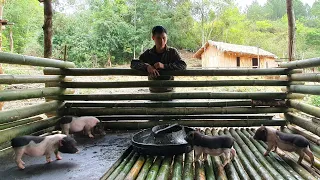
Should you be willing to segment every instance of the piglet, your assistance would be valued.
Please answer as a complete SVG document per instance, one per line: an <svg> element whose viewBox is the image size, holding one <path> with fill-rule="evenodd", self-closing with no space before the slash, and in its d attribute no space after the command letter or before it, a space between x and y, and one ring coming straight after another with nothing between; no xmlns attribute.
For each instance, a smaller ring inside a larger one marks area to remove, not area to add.
<svg viewBox="0 0 320 180"><path fill-rule="evenodd" d="M266 157L274 147L274 151L276 151L278 146L282 150L290 152L295 152L300 156L297 163L301 164L301 161L306 153L309 157L311 161L311 168L314 164L314 157L309 147L309 141L304 137L300 135L296 134L289 134L281 132L275 129L270 127L266 127L262 125L260 128L258 128L254 136L252 137L256 140L261 140L265 142L267 142L268 146L267 150L264 154Z"/></svg>
<svg viewBox="0 0 320 180"><path fill-rule="evenodd" d="M24 164L25 164L22 160L22 156L25 154L31 156L41 156L45 155L46 156L46 160L49 164L51 161L50 155L54 152L55 155L57 160L61 160L62 159L60 155L59 156L59 152L66 153L76 153L79 151L76 147L76 141L72 138L66 135L62 134L56 134L54 135L50 135L45 137L33 136L26 136L16 137L11 140L11 146L13 147L14 151L15 160L17 165L20 169L24 169L25 168Z"/></svg>
<svg viewBox="0 0 320 180"><path fill-rule="evenodd" d="M192 131L187 135L186 140L193 148L195 152L195 161L197 161L203 152L203 157L207 157L207 153L208 154L212 156L219 156L223 154L225 155L226 159L223 165L223 167L227 164L233 159L236 154L236 152L234 148L233 147L234 141L233 137L221 135L223 136L208 136L203 134L198 131Z"/></svg>
<svg viewBox="0 0 320 180"><path fill-rule="evenodd" d="M94 138L92 132L96 126L97 129L98 128L102 128L103 127L99 120L97 118L90 116L75 117L73 116L63 116L60 121L60 125L62 129L62 133L68 135L69 135L69 132L77 132L84 131L90 138ZM101 124L97 126L97 128L96 125L98 124ZM103 128L102 130L99 131L103 131ZM100 133L103 134L105 133Z"/></svg>

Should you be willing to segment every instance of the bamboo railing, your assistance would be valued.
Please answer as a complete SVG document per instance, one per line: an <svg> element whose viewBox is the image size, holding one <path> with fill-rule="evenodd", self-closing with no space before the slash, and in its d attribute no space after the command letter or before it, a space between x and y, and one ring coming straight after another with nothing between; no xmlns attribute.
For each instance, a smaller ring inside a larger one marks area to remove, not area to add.
<svg viewBox="0 0 320 180"><path fill-rule="evenodd" d="M24 107L11 108L7 110L0 111L0 153L3 154L2 149L9 149L6 147L10 147L10 143L8 143L11 139L17 136L32 134L39 132L45 133L45 129L51 130L57 123L60 117L56 116L44 119L37 115L50 112L55 112L63 105L63 101L54 100L49 102L41 103ZM0 63L46 67L63 68L70 68L75 67L74 63L51 59L28 56L0 52ZM6 90L0 91L0 101L12 101L36 98L41 98L62 95L64 92L65 88L61 87L47 87L45 88L41 88L17 90ZM56 83L60 84L64 79L64 76L56 75L41 75L37 76L33 75L24 75L4 74L0 76L0 84L4 84L8 85L17 84L44 83Z"/></svg>

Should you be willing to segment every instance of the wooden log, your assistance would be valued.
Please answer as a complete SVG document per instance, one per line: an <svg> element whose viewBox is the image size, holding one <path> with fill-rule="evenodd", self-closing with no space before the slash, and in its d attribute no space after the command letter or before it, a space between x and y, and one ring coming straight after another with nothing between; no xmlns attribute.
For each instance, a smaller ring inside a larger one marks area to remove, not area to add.
<svg viewBox="0 0 320 180"><path fill-rule="evenodd" d="M132 157L134 155L135 151L131 151L129 155L125 157L121 163L119 165L110 175L106 177L106 180L115 180L115 179L122 170Z"/></svg>
<svg viewBox="0 0 320 180"><path fill-rule="evenodd" d="M0 134L0 144L4 142L8 141L15 137L25 135L30 134L36 131L38 131L42 129L48 128L53 126L58 122L59 118L55 117L51 118L45 119L44 120L36 121L36 122L21 126L19 126L1 131Z"/></svg>
<svg viewBox="0 0 320 180"><path fill-rule="evenodd" d="M320 108L312 105L309 105L300 101L293 100L289 100L288 102L289 106L294 108L305 113L309 114L313 116L318 117L320 118Z"/></svg>
<svg viewBox="0 0 320 180"><path fill-rule="evenodd" d="M62 102L56 101L50 101L52 102L40 103L42 104L33 105L21 108L14 109L0 112L0 124L5 123L12 122L21 119L37 115L52 111L57 110L62 104Z"/></svg>
<svg viewBox="0 0 320 180"><path fill-rule="evenodd" d="M63 110L63 114L73 115L80 116L86 116L91 115L95 116L102 115L165 115L186 115L209 114L255 114L276 113L283 113L292 111L292 109L285 108L271 107L248 108L244 107L236 107L218 108L214 107L204 108L191 108L187 107L187 108L181 107L183 108L71 108Z"/></svg>
<svg viewBox="0 0 320 180"><path fill-rule="evenodd" d="M291 168L288 164L283 161L279 161L279 159L275 157L273 153L270 153L269 155L265 157L270 163L272 163L283 176L284 177L289 180L294 179L303 179L300 175ZM247 136L259 151L262 155L263 154L266 152L266 149L257 141L251 138L254 136L254 132L253 134L247 127L247 131L243 130L242 129L243 134Z"/></svg>
<svg viewBox="0 0 320 180"><path fill-rule="evenodd" d="M68 100L77 101L75 100L82 101L103 101L110 100L108 101L121 100L145 100L162 101L166 101L174 99L252 99L257 100L262 99L266 100L283 99L300 99L304 97L304 95L296 94L290 94L278 92L268 92L260 93L258 92L254 93L232 92L219 93L203 92L195 92L191 93L165 93L151 94L153 93L145 94L106 94L84 95L62 95L58 99L70 101Z"/></svg>
<svg viewBox="0 0 320 180"><path fill-rule="evenodd" d="M169 156L165 157L162 163L156 178L156 180L168 180L169 178L170 172L172 161L172 156Z"/></svg>
<svg viewBox="0 0 320 180"><path fill-rule="evenodd" d="M146 159L147 158L143 155L140 155L138 159L133 166L130 171L126 176L124 179L127 180L135 180L137 177L139 173L143 166Z"/></svg>
<svg viewBox="0 0 320 180"><path fill-rule="evenodd" d="M3 130L9 128L15 127L20 125L24 125L32 122L38 121L42 119L41 117L37 116L38 117L34 117L20 120L8 123L0 124L0 130Z"/></svg>
<svg viewBox="0 0 320 180"><path fill-rule="evenodd" d="M161 71L159 75L170 76L254 76L277 75L284 75L296 73L301 73L301 70L291 70L284 68L280 68L258 69L247 68L241 69L230 69L232 68L226 69L220 68L218 69L192 69L176 71ZM116 76L148 76L147 72L138 71L133 69L124 68L118 69L120 68L75 68L63 69L51 68L47 68L43 71L48 75L55 75L78 76L111 76L109 75Z"/></svg>
<svg viewBox="0 0 320 180"><path fill-rule="evenodd" d="M293 84L298 84L296 83L287 81L277 80L232 80L210 81L174 81L158 80L156 81L137 81L115 82L62 82L60 87L67 88L123 88L146 87L208 87L241 86L287 86Z"/></svg>
<svg viewBox="0 0 320 180"><path fill-rule="evenodd" d="M36 66L47 67L66 68L71 68L75 67L75 64L71 62L67 62L59 60L44 58L29 56L17 54L0 52L0 63L15 64L25 65Z"/></svg>
<svg viewBox="0 0 320 180"><path fill-rule="evenodd" d="M286 0L287 9L288 27L288 49L289 61L294 61L295 59L295 53L296 47L295 43L296 39L295 35L296 29L295 23L295 19L293 7L293 3L292 0Z"/></svg>
<svg viewBox="0 0 320 180"><path fill-rule="evenodd" d="M255 157L248 146L244 143L240 137L236 132L235 130L231 128L230 131L231 135L234 137L244 153L252 165L257 171L259 174L263 179L267 179L269 180L274 179L268 171L263 167L261 167L261 166L258 161L257 161ZM253 179L255 179L254 177Z"/></svg>
<svg viewBox="0 0 320 180"><path fill-rule="evenodd" d="M320 136L320 126L313 122L304 118L298 116L292 113L285 113L285 119L289 121L289 122L297 125L319 136Z"/></svg>
<svg viewBox="0 0 320 180"><path fill-rule="evenodd" d="M183 164L183 154L179 154L181 155L175 155L174 162L172 170L172 180L182 180Z"/></svg>
<svg viewBox="0 0 320 180"><path fill-rule="evenodd" d="M106 180L108 176L110 176L123 161L130 153L131 151L132 153L133 146L131 146L125 150L121 155L120 157L109 169L100 179L101 180Z"/></svg>
<svg viewBox="0 0 320 180"><path fill-rule="evenodd" d="M298 81L313 82L320 82L320 73L307 73L303 74L291 74L293 75L289 76L289 80L294 81Z"/></svg>
<svg viewBox="0 0 320 180"><path fill-rule="evenodd" d="M143 166L137 178L135 179L138 180L145 180L145 178L146 178L150 168L153 163L153 162L155 158L156 157L150 156L148 156L146 161Z"/></svg>
<svg viewBox="0 0 320 180"><path fill-rule="evenodd" d="M160 102L122 102L124 103L118 102L109 102L105 103L97 102L92 103L90 102L69 102L67 101L64 106L68 108L73 107L104 107L108 108L115 107L221 107L242 106L251 106L251 101L220 101L200 102L164 102L166 101ZM272 102L277 102L275 101L269 101Z"/></svg>
<svg viewBox="0 0 320 180"><path fill-rule="evenodd" d="M206 176L203 163L199 161L195 161L195 180L206 180Z"/></svg>
<svg viewBox="0 0 320 180"><path fill-rule="evenodd" d="M316 95L320 95L320 85L292 85L290 86L289 86L288 90L291 92L296 93L309 94Z"/></svg>
<svg viewBox="0 0 320 180"><path fill-rule="evenodd" d="M44 24L42 28L43 28L44 34L44 57L49 58L52 56L52 36L53 32L52 23L53 11L52 4L52 0L43 0L44 8Z"/></svg>
<svg viewBox="0 0 320 180"><path fill-rule="evenodd" d="M0 84L18 84L35 83L40 83L55 82L59 82L63 80L63 78L62 76L54 75L40 75L36 76L18 75L0 75Z"/></svg>
<svg viewBox="0 0 320 180"><path fill-rule="evenodd" d="M292 61L287 63L281 63L280 62L279 67L284 68L293 69L308 68L320 66L320 57L316 57L318 58L313 58L309 59L301 60Z"/></svg>
<svg viewBox="0 0 320 180"><path fill-rule="evenodd" d="M279 179L285 179L278 171L277 173L278 167L276 170L272 165L272 163L269 163L263 155L263 154L259 152L259 151L249 139L238 129L235 129L236 132L245 144L249 147L251 151L259 162L270 174L273 178L278 180Z"/></svg>
<svg viewBox="0 0 320 180"><path fill-rule="evenodd" d="M25 99L36 98L52 96L56 96L62 94L64 91L65 90L60 88L54 87L50 88L46 88L32 89L14 90L9 90L1 91L0 94L0 101L9 101Z"/></svg>
<svg viewBox="0 0 320 180"><path fill-rule="evenodd" d="M123 180L130 171L132 167L133 167L139 156L138 153L135 153L131 159L129 161L124 167L115 179L116 180Z"/></svg>
<svg viewBox="0 0 320 180"><path fill-rule="evenodd" d="M242 163L241 167L244 166L242 167L246 170L244 171L239 171L241 172L245 172L250 178L251 179L260 180L262 179L260 175L259 175L257 171L259 169L254 168L247 157L246 157L244 153L240 147L237 142L234 142L234 147L237 153L237 156L234 158L239 158ZM224 134L233 137L227 129L224 129ZM242 174L238 173L240 177L240 175Z"/></svg>
<svg viewBox="0 0 320 180"><path fill-rule="evenodd" d="M193 157L194 151L192 151L190 152L185 154L185 160L184 169L183 176L183 180L194 180L194 176L193 161Z"/></svg>
<svg viewBox="0 0 320 180"><path fill-rule="evenodd" d="M104 126L108 129L114 129L121 130L119 129L128 130L133 130L149 128L157 125L166 124L172 124L177 123L181 125L193 127L244 127L259 126L262 124L266 126L282 126L286 125L286 121L284 120L190 120L181 120L179 121L158 121L160 122L154 121L139 121L131 122L125 121L103 122Z"/></svg>

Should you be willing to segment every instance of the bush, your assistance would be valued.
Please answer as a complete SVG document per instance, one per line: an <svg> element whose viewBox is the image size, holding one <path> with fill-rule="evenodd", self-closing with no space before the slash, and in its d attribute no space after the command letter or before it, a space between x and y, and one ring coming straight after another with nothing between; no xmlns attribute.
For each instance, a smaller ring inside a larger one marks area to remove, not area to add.
<svg viewBox="0 0 320 180"><path fill-rule="evenodd" d="M311 96L311 103L316 106L319 107L320 107L320 96Z"/></svg>

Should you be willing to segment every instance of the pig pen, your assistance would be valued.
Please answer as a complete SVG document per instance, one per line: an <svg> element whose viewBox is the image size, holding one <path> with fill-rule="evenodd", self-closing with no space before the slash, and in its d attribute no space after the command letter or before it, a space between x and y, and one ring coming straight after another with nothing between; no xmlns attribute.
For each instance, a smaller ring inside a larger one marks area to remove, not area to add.
<svg viewBox="0 0 320 180"><path fill-rule="evenodd" d="M303 73L302 68L320 67L320 58L309 59L280 64L278 68L260 69L243 68L239 69L190 69L182 71L163 71L160 75L171 75L178 78L174 81L129 81L73 82L71 77L92 76L147 76L147 74L130 69L104 68L75 68L74 64L70 62L6 53L0 53L0 63L7 63L46 67L43 75L0 75L0 84L45 83L46 87L20 90L6 90L0 92L0 101L11 101L45 97L47 101L43 103L4 111L0 111L0 141L2 169L0 174L12 179L100 179L169 179L315 179L319 178L319 141L320 130L319 126L320 108L308 104L302 101L305 96L312 95L320 95L319 73ZM152 157L136 153L130 145L131 136L138 130L149 128L157 125L176 124L192 127L201 127L204 132L210 135L225 134L233 136L236 140L235 147L239 155L227 166L223 170L218 168L224 158L208 157L205 163L193 162L193 153L164 157ZM25 156L26 167L25 171L18 171L10 157L10 140L15 137L30 134L49 133L54 130L59 120L62 115L89 116L95 116L101 120L107 132L106 136L91 140L86 137L76 138L79 142L81 153L76 155L61 154L64 159L48 165L44 163L44 157L38 158L30 158ZM261 125L278 127L282 127L283 131L302 134L310 140L316 159L315 168L309 168L308 157L304 160L302 165L296 164L297 154L287 152L285 157L280 157L273 153L268 157L261 157L262 153L265 149L265 144L251 139L252 134L257 126ZM127 92L118 94L100 93L69 94L71 89L82 89L135 88L138 87L177 87L176 92L162 93ZM238 92L227 89L223 92L214 89L235 86L248 87L247 92ZM179 91L187 87L198 87L204 89L191 91ZM33 117L44 113L48 115L46 119ZM231 76L236 77L247 77L242 80L227 79ZM206 76L206 80L191 80L199 76ZM225 77L227 80L213 80L216 76ZM126 130L127 133L111 133L115 130ZM191 77L187 81L178 80L181 77ZM281 87L276 91L271 90L266 87ZM262 87L256 89L250 87ZM213 88L208 91L207 87Z"/></svg>

